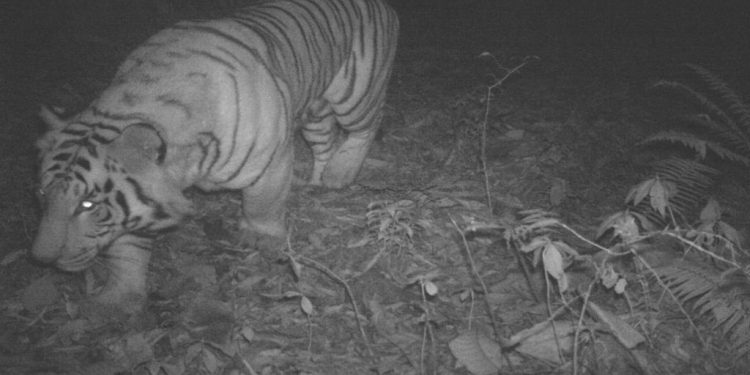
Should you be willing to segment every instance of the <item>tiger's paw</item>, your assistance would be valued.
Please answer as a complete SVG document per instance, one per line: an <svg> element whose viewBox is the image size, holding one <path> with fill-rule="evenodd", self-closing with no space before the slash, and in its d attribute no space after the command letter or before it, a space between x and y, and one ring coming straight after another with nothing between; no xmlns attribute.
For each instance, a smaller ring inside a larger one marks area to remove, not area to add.
<svg viewBox="0 0 750 375"><path fill-rule="evenodd" d="M240 245L258 251L266 260L278 260L284 258L283 251L286 246L286 234L278 235L264 234L245 226L241 225L240 230L239 239Z"/></svg>
<svg viewBox="0 0 750 375"><path fill-rule="evenodd" d="M241 244L257 251L266 259L275 261L284 258L283 251L286 245L286 238L251 232L243 232L240 236L240 242Z"/></svg>

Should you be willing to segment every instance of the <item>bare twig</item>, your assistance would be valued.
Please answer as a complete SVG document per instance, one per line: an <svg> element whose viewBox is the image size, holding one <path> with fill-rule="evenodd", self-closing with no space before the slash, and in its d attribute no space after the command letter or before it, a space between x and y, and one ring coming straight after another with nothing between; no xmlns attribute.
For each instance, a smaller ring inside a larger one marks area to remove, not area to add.
<svg viewBox="0 0 750 375"><path fill-rule="evenodd" d="M334 272L324 265L315 260L304 256L286 254L291 257L299 263L319 271L326 275L343 286L352 306L355 316L356 323L364 344L371 359L375 358L371 345L360 320L360 314L354 295L348 283Z"/></svg>
<svg viewBox="0 0 750 375"><path fill-rule="evenodd" d="M484 281L478 271L472 256L469 245L464 233L453 218L453 217L448 216L461 237L470 267L472 273L479 283L482 289L484 296L485 307L486 307L488 316L490 320L496 340L498 341L503 348L508 347L507 340L502 337L493 315L491 306L487 298L489 295L489 291Z"/></svg>
<svg viewBox="0 0 750 375"><path fill-rule="evenodd" d="M485 99L485 109L482 122L482 129L480 151L480 159L482 166L487 204L491 215L493 211L489 179L489 173L487 167L487 159L486 152L488 119L491 106L491 99L493 90L499 87L512 75L520 71L521 68L531 61L539 58L535 56L527 56L521 63L510 69L503 67L495 58L492 54L485 52L480 55L480 57L490 57L495 63L498 68L504 72L503 76L498 78L493 75L494 81L487 89Z"/></svg>

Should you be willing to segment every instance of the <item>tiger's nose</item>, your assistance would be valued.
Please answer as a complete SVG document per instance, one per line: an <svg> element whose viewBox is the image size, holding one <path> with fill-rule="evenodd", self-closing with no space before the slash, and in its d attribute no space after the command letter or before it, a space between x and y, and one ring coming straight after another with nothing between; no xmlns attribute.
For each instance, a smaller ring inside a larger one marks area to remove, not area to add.
<svg viewBox="0 0 750 375"><path fill-rule="evenodd" d="M32 258L39 262L47 264L51 264L57 261L62 253L61 249L61 245L50 243L46 243L38 237L34 242L31 249L31 254Z"/></svg>
<svg viewBox="0 0 750 375"><path fill-rule="evenodd" d="M39 251L35 249L32 249L31 254L32 258L37 261L46 264L52 264L56 262L60 257L47 251Z"/></svg>

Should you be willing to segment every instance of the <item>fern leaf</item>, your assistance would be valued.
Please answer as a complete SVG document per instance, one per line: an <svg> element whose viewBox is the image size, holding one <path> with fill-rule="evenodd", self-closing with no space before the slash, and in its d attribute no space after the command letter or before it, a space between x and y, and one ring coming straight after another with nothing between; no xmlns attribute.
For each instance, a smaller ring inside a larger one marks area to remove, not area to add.
<svg viewBox="0 0 750 375"><path fill-rule="evenodd" d="M726 160L742 164L746 166L750 166L750 158L732 151L724 147L719 143L704 140L699 138L695 135L690 133L674 131L665 131L654 134L642 141L641 144L645 144L659 142L663 142L678 143L696 152L701 160L706 159L707 150L710 150L720 158ZM735 138L729 137L728 141ZM741 146L741 143L735 146Z"/></svg>
<svg viewBox="0 0 750 375"><path fill-rule="evenodd" d="M714 279L697 267L690 266L686 263L660 268L659 274L667 285L682 302L688 302L709 292L715 288L718 284L718 278Z"/></svg>
<svg viewBox="0 0 750 375"><path fill-rule="evenodd" d="M706 155L706 141L701 139L690 133L674 131L664 131L651 135L639 144L646 144L658 142L663 142L678 143L695 151L699 155L701 159L705 159Z"/></svg>
<svg viewBox="0 0 750 375"><path fill-rule="evenodd" d="M680 116L680 118L685 125L694 125L706 131L709 135L714 137L721 142L723 142L735 148L738 152L750 157L750 144L744 135L740 132L733 131L731 127L724 126L706 114L692 114L690 115Z"/></svg>
<svg viewBox="0 0 750 375"><path fill-rule="evenodd" d="M699 65L695 64L686 64L695 74L708 84L712 91L726 103L731 114L737 119L740 126L747 134L750 133L750 108L730 86L723 80L715 74Z"/></svg>
<svg viewBox="0 0 750 375"><path fill-rule="evenodd" d="M725 304L718 308L713 310L714 319L716 320L716 326L722 326L725 334L731 333L733 328L739 323L743 321L746 317L743 310L736 304ZM724 319L719 319L718 311L721 311L722 315L720 316Z"/></svg>
<svg viewBox="0 0 750 375"><path fill-rule="evenodd" d="M721 292L722 288L726 288L725 282L720 272L707 267L683 261L679 261L672 265L655 268L656 273L677 298L680 304L691 303L696 312L697 316L709 316L713 322L714 327L722 330L723 335L729 339L734 349L742 356L750 351L750 316L744 307L743 302L731 293Z"/></svg>
<svg viewBox="0 0 750 375"><path fill-rule="evenodd" d="M750 120L744 120L744 111L749 111L736 94L727 86L716 82L717 77L712 78L700 76L708 84L712 92L716 93L724 102L730 102L729 106L735 109L728 113L709 97L684 83L675 81L661 80L652 85L652 88L675 92L681 94L708 113L703 117L708 117L710 121L694 122L708 129L712 134L725 140L731 140L732 144L739 148L739 152L746 153L750 152ZM733 118L738 117L739 122Z"/></svg>
<svg viewBox="0 0 750 375"><path fill-rule="evenodd" d="M689 193L695 196L706 196L707 189L713 185L713 180L714 176L719 175L718 171L699 162L678 158L670 158L653 163L654 171L660 175L675 183L682 194Z"/></svg>
<svg viewBox="0 0 750 375"><path fill-rule="evenodd" d="M734 348L738 355L746 355L750 350L750 319L746 319L735 328L731 337L730 338Z"/></svg>
<svg viewBox="0 0 750 375"><path fill-rule="evenodd" d="M706 298L704 303L697 302L696 307L698 308L698 312L699 316L702 316L709 313L709 312L714 311L714 315L719 313L715 312L723 306L723 301L719 299Z"/></svg>
<svg viewBox="0 0 750 375"><path fill-rule="evenodd" d="M708 115L719 120L723 124L728 125L731 127L735 126L734 122L727 114L709 98L702 93L683 83L675 81L661 80L652 85L652 88L657 89L663 89L667 91L671 91L682 94L684 96L688 99L693 101L697 106L706 110Z"/></svg>
<svg viewBox="0 0 750 375"><path fill-rule="evenodd" d="M718 171L698 162L676 158L657 161L653 166L655 174L675 188L669 197L669 208L675 219L682 223L686 222L685 218L694 213L704 205L714 181L714 176L718 175ZM665 217L655 210L648 200L643 200L636 204L631 201L631 211L635 214L639 214L644 217L639 219L642 224L653 228L664 228L671 223L671 217ZM629 196L636 194L632 190Z"/></svg>
<svg viewBox="0 0 750 375"><path fill-rule="evenodd" d="M713 176L718 175L718 171L703 164L693 161L677 158L672 158L656 162L653 166L655 173L676 186L676 192L670 196L669 202L673 213L680 217L686 217L703 205L709 194L710 188L714 185ZM636 205L633 211L643 214L657 227L663 227L668 223L647 204Z"/></svg>
<svg viewBox="0 0 750 375"><path fill-rule="evenodd" d="M708 142L706 145L709 150L710 150L722 159L742 164L747 167L750 167L750 158L730 150L722 146L718 143L712 142ZM750 153L747 154L750 155Z"/></svg>
<svg viewBox="0 0 750 375"><path fill-rule="evenodd" d="M680 262L676 264L659 268L657 272L674 294L679 297L681 302L687 302L712 290L718 285L719 276L713 276L702 269L685 262Z"/></svg>

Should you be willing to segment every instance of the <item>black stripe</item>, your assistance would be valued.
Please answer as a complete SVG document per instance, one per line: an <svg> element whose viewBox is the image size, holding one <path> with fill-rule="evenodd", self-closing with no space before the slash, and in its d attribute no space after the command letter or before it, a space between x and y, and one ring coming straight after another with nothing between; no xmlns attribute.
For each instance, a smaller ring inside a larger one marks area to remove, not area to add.
<svg viewBox="0 0 750 375"><path fill-rule="evenodd" d="M86 159L81 157L77 157L75 160L75 164L76 164L85 170L90 172L91 170L91 166L89 160Z"/></svg>
<svg viewBox="0 0 750 375"><path fill-rule="evenodd" d="M229 177L224 180L224 183L228 183L233 179L237 177L243 170L245 167L245 165L249 159L250 155L253 153L257 139L256 137L248 149L244 157L243 158L242 162Z"/></svg>
<svg viewBox="0 0 750 375"><path fill-rule="evenodd" d="M72 153L60 153L52 158L53 161L65 161L69 160L72 155Z"/></svg>
<svg viewBox="0 0 750 375"><path fill-rule="evenodd" d="M267 52L267 57L265 58L272 60L269 62L262 58L256 51L253 55L267 70L277 76L281 75L283 71L282 62L277 55L276 51L281 42L278 38L279 35L287 40L287 44L291 45L291 42L283 31L283 26L279 26L271 20L268 21L272 26L276 28L277 32L274 32L266 27L268 25L261 25L252 20L242 19L235 19L236 22L250 30L260 37L264 41ZM270 62L271 67L267 66Z"/></svg>
<svg viewBox="0 0 750 375"><path fill-rule="evenodd" d="M231 140L231 145L225 161L221 167L225 166L231 161L233 157L237 139L241 118L240 120L241 112L240 114L239 92L238 83L235 76L231 74L227 74L231 80L233 85L232 87L235 101L235 108L234 121Z"/></svg>
<svg viewBox="0 0 750 375"><path fill-rule="evenodd" d="M249 185L249 186L253 186L263 177L267 170L273 162L275 158L275 155L281 145L277 144L268 161L261 171L257 176Z"/></svg>
<svg viewBox="0 0 750 375"><path fill-rule="evenodd" d="M120 191L118 190L115 194L115 201L122 210L123 212L123 216L122 225L126 225L127 222L130 215L130 208L128 204L124 194Z"/></svg>
<svg viewBox="0 0 750 375"><path fill-rule="evenodd" d="M78 148L81 144L81 140L79 139L72 139L61 142L57 147L59 149L73 148L72 147Z"/></svg>
<svg viewBox="0 0 750 375"><path fill-rule="evenodd" d="M92 114L98 117L101 117L105 119L117 121L134 122L142 122L147 123L148 119L144 117L140 114L135 113L117 114L106 111L96 107L91 107ZM103 130L108 130L118 134L122 131L118 127L99 122L98 123L86 124Z"/></svg>
<svg viewBox="0 0 750 375"><path fill-rule="evenodd" d="M166 211L163 206L163 205L157 203L154 208L154 211L151 218L157 221L163 221L167 219L170 219L171 217Z"/></svg>
<svg viewBox="0 0 750 375"><path fill-rule="evenodd" d="M86 179L85 178L80 172L76 171L73 172L74 177L80 181L85 184L86 183Z"/></svg>
<svg viewBox="0 0 750 375"><path fill-rule="evenodd" d="M109 142L110 141L99 134L97 133L95 133L91 135L91 139L101 144L104 144Z"/></svg>
<svg viewBox="0 0 750 375"><path fill-rule="evenodd" d="M127 177L125 180L132 186L135 192L136 199L138 199L142 204L150 206L155 202L145 194L141 186L136 180L131 177Z"/></svg>
<svg viewBox="0 0 750 375"><path fill-rule="evenodd" d="M291 57L294 61L293 65L296 69L297 72L298 84L300 79L304 79L304 72L301 70L306 66L311 66L311 61L306 61L304 62L299 60L302 51L296 51L296 47L293 43L289 43L288 47L290 50L290 56L286 56L287 58ZM296 16L287 10L279 6L274 6L273 4L269 7L275 9L279 12L286 15L293 24L297 28L299 36L301 36L304 40L304 49L308 47L310 43L307 34ZM290 25L279 18L278 21L284 26L284 30L280 33L285 36L290 30ZM308 52L303 55L310 55ZM297 87L297 89L301 89L301 87Z"/></svg>
<svg viewBox="0 0 750 375"><path fill-rule="evenodd" d="M235 65L240 65L244 67L247 67L245 63L238 58L233 52L221 46L219 46L215 48L230 57L233 61Z"/></svg>
<svg viewBox="0 0 750 375"><path fill-rule="evenodd" d="M105 182L103 189L104 194L105 193L109 193L113 190L114 186L112 179L108 178Z"/></svg>
<svg viewBox="0 0 750 375"><path fill-rule="evenodd" d="M228 61L222 58L207 51L203 50L191 49L186 50L195 55L199 55L208 58L208 59L217 63L232 71L237 71L236 67Z"/></svg>
<svg viewBox="0 0 750 375"><path fill-rule="evenodd" d="M192 113L191 109L188 104L183 102L178 99L168 95L158 95L155 100L160 103L164 106L171 107L176 107L186 115L184 116L188 119L192 118Z"/></svg>
<svg viewBox="0 0 750 375"><path fill-rule="evenodd" d="M333 37L337 34L335 30L334 32L332 20L327 17L324 9L316 2L311 2L307 5L309 5L316 8L319 14L321 14L325 20L325 26L327 30L327 33L323 33L323 36L326 38L325 45L331 48L336 46L333 40L328 37ZM334 17L338 17L338 12L334 11ZM339 26L344 24L337 20L333 22L338 22ZM337 4L328 4L335 8ZM317 22L320 23L320 21Z"/></svg>
<svg viewBox="0 0 750 375"><path fill-rule="evenodd" d="M199 163L198 170L202 173L209 170L212 170L214 166L220 158L221 154L221 150L218 146L219 143L218 140L214 134L207 132L201 132L198 136L209 136L209 141L205 144L199 140L197 144L203 153L203 157L201 159ZM204 164L206 159L210 152L209 148L213 146L215 153L211 161L206 169L204 169Z"/></svg>
<svg viewBox="0 0 750 375"><path fill-rule="evenodd" d="M135 216L131 218L130 218L125 225L126 227L131 229L136 227L139 226L142 220L142 217L140 216Z"/></svg>
<svg viewBox="0 0 750 375"><path fill-rule="evenodd" d="M217 36L223 39L225 39L245 49L249 52L252 53L253 48L242 41L231 35L212 27L192 24L190 25L184 25L178 24L171 27L170 29L175 30L198 31L202 32L206 34Z"/></svg>

